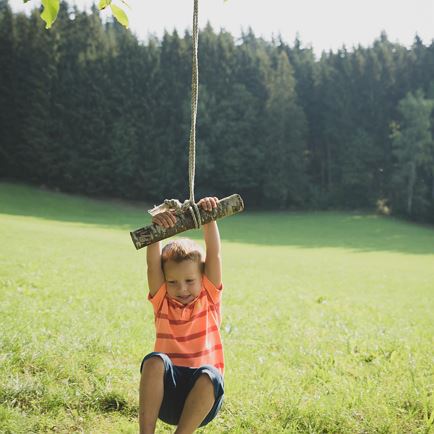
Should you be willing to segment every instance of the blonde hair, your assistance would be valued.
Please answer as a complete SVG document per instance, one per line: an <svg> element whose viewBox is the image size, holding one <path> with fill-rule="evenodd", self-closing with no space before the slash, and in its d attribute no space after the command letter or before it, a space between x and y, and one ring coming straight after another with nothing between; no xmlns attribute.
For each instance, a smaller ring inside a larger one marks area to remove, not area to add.
<svg viewBox="0 0 434 434"><path fill-rule="evenodd" d="M173 261L179 263L186 260L190 260L196 262L201 266L201 270L203 271L205 256L204 252L201 246L192 240L185 238L172 241L163 247L161 257L161 263L164 270L164 264L169 261Z"/></svg>

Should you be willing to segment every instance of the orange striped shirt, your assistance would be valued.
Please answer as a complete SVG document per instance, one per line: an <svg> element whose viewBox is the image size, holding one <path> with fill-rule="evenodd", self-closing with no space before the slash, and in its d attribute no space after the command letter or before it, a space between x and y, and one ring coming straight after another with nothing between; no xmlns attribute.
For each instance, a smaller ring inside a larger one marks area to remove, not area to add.
<svg viewBox="0 0 434 434"><path fill-rule="evenodd" d="M185 305L167 295L167 287L165 282L152 298L149 294L148 298L152 304L154 309L156 333L154 351L166 353L174 364L179 366L198 367L207 364L214 365L223 375L224 369L224 357L220 334L221 316L221 302L222 286L218 288L204 275L202 275L202 287L198 297L189 304Z"/></svg>

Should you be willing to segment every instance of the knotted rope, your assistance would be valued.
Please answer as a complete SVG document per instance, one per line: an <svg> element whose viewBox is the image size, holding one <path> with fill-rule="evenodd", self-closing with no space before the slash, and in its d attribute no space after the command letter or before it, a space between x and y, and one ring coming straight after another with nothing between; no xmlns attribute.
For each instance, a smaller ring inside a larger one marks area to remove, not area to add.
<svg viewBox="0 0 434 434"><path fill-rule="evenodd" d="M189 179L190 201L191 203L195 203L194 196L195 166L196 140L196 122L197 116L198 94L199 79L198 62L198 0L194 0L193 26L192 43L192 73L191 96L191 123L189 147Z"/></svg>
<svg viewBox="0 0 434 434"><path fill-rule="evenodd" d="M178 216L182 214L188 210L191 215L196 228L200 228L202 222L200 212L198 207L196 203L191 203L191 200L186 200L181 204L180 200L174 199L166 199L163 203L155 207L148 211L148 212L152 217L160 213L165 211L169 211L173 213Z"/></svg>
<svg viewBox="0 0 434 434"><path fill-rule="evenodd" d="M189 210L196 228L200 228L202 223L199 209L195 201L194 194L195 172L196 140L196 126L198 99L199 78L198 63L198 0L194 0L193 24L192 43L192 72L191 95L191 123L189 145L189 192L190 198L182 204L177 199L167 199L160 205L155 207L147 212L153 216L160 212L169 211L173 212L177 215Z"/></svg>

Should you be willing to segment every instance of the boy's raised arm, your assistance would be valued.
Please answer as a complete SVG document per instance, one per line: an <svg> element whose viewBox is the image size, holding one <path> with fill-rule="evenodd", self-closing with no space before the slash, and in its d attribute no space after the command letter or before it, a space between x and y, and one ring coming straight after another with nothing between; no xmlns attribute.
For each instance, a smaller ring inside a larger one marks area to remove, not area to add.
<svg viewBox="0 0 434 434"><path fill-rule="evenodd" d="M157 242L147 247L147 274L149 290L151 297L154 296L165 280L164 275L161 264L161 242Z"/></svg>
<svg viewBox="0 0 434 434"><path fill-rule="evenodd" d="M204 272L208 279L218 288L221 286L222 280L221 248L221 243L217 222L213 221L204 225L203 224L204 239L206 247L206 253L205 268ZM217 198L212 197L202 199L198 204L202 206L206 210L210 211L217 206Z"/></svg>
<svg viewBox="0 0 434 434"><path fill-rule="evenodd" d="M148 284L151 297L155 295L158 290L165 281L165 278L161 262L161 254L162 250L161 245L161 241L147 246L147 270ZM164 211L152 217L152 222L166 228L174 226L176 223L176 216L168 211Z"/></svg>

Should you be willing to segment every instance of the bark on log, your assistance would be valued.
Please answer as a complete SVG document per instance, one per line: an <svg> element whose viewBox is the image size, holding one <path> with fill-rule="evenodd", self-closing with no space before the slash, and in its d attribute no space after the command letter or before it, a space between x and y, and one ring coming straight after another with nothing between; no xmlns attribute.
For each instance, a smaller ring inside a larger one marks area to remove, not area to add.
<svg viewBox="0 0 434 434"><path fill-rule="evenodd" d="M154 224L138 229L130 233L133 242L137 250L154 243L173 236L182 232L196 228L190 212L188 210L177 216L177 221L174 227L167 228ZM199 207L202 224L238 213L244 210L244 204L242 198L237 193L222 199L218 201L217 207L210 212L206 211Z"/></svg>

